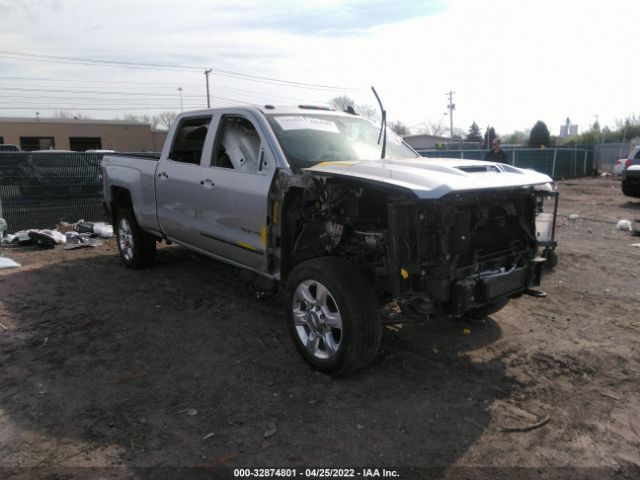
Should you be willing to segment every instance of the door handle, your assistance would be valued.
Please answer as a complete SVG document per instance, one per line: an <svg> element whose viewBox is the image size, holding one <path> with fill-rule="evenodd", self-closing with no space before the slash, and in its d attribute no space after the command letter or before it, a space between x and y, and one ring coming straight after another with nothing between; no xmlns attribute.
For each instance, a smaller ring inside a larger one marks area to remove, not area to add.
<svg viewBox="0 0 640 480"><path fill-rule="evenodd" d="M215 185L213 181L210 179L204 179L206 180L201 180L200 183L204 188L211 188Z"/></svg>
<svg viewBox="0 0 640 480"><path fill-rule="evenodd" d="M168 176L166 172L162 172L158 174L158 177L162 179L163 180L164 180L168 179Z"/></svg>

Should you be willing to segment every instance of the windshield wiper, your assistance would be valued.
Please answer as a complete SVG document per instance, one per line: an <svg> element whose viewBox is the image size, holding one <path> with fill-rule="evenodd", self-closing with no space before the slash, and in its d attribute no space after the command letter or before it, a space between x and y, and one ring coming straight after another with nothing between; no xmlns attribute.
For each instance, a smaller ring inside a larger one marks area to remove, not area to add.
<svg viewBox="0 0 640 480"><path fill-rule="evenodd" d="M385 159L386 149L386 111L383 107L382 103L373 85L371 88L377 100L381 110L381 128L378 139L378 143L379 145L382 136L382 144L381 159Z"/></svg>

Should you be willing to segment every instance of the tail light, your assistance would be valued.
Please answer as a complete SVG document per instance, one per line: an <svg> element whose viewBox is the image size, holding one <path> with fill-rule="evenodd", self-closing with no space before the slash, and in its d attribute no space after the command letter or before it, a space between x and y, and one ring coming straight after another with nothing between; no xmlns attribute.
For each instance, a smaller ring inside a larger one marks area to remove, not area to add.
<svg viewBox="0 0 640 480"><path fill-rule="evenodd" d="M627 168L631 166L631 159L626 159L625 163L625 167Z"/></svg>

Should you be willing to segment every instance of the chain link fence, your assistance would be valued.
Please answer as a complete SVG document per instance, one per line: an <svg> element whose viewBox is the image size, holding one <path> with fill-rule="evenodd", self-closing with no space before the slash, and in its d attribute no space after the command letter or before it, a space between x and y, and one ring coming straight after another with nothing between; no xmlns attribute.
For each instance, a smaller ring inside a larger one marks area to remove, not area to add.
<svg viewBox="0 0 640 480"><path fill-rule="evenodd" d="M592 175L594 172L593 151L589 149L574 149L549 148L545 149L504 149L508 156L507 163L515 167L531 169L548 175L554 179L577 177ZM427 157L456 158L478 160L483 160L487 150L418 150L421 155Z"/></svg>
<svg viewBox="0 0 640 480"><path fill-rule="evenodd" d="M13 232L30 228L53 228L59 221L74 222L80 219L91 221L109 221L102 209L102 199L99 182L99 166L103 154L46 152L30 153L0 153L0 218L4 218L8 225L8 231ZM514 149L506 151L509 157L508 163L517 167L530 168L549 175L555 179L591 175L594 169L593 151L585 149ZM420 152L423 156L474 159L484 159L485 150L424 150Z"/></svg>
<svg viewBox="0 0 640 480"><path fill-rule="evenodd" d="M0 218L4 218L8 225L8 231L13 232L30 228L53 228L59 221L74 222L80 219L90 221L107 220L102 209L102 199L99 182L99 166L103 154L49 152L35 153L20 152L18 153L0 153Z"/></svg>

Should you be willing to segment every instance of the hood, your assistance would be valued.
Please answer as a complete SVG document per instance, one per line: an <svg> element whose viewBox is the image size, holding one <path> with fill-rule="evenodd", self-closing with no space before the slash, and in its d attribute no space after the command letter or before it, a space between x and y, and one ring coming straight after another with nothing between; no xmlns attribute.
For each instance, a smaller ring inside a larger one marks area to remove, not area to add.
<svg viewBox="0 0 640 480"><path fill-rule="evenodd" d="M323 162L305 170L313 174L326 174L356 178L399 187L411 190L419 199L436 199L452 192L491 189L502 189L531 186L553 182L550 177L535 171L522 169L503 164L485 161L443 158L423 158L413 159Z"/></svg>

